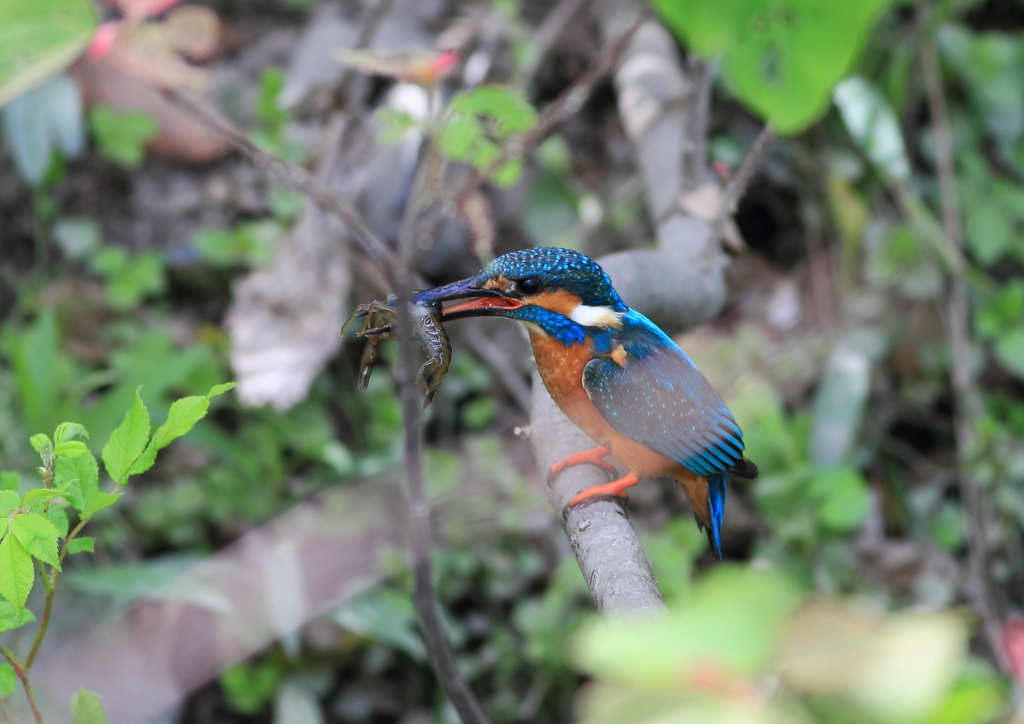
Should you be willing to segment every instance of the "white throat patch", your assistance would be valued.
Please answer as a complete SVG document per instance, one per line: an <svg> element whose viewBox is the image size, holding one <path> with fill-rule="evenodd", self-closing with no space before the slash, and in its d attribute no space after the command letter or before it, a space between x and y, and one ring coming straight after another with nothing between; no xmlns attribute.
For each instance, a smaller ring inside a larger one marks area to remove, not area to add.
<svg viewBox="0 0 1024 724"><path fill-rule="evenodd" d="M580 304L568 315L570 319L583 326L610 328L621 328L621 321L624 314L606 306L591 306Z"/></svg>

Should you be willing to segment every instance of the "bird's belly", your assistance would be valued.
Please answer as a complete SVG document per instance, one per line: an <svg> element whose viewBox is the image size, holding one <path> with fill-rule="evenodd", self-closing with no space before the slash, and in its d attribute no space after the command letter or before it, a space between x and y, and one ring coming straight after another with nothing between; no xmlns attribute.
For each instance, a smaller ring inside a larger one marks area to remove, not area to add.
<svg viewBox="0 0 1024 724"><path fill-rule="evenodd" d="M583 386L584 367L594 356L587 345L564 346L558 341L542 332L531 330L531 340L539 372L548 392L570 420L601 445L608 448L612 455L621 466L642 477L650 475L670 475L675 478L677 469L686 472L678 463L615 431L601 416Z"/></svg>

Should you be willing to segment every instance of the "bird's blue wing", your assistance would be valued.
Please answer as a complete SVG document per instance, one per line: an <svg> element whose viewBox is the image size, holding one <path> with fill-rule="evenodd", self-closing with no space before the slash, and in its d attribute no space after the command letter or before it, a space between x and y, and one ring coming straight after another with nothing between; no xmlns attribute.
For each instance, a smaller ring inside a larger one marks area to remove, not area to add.
<svg viewBox="0 0 1024 724"><path fill-rule="evenodd" d="M692 472L706 477L731 472L740 472L747 463L743 458L744 447L741 432L725 403L687 357L669 341L652 340L626 344L627 354L624 367L607 356L591 360L584 369L583 386L604 420L616 431L681 464Z"/></svg>

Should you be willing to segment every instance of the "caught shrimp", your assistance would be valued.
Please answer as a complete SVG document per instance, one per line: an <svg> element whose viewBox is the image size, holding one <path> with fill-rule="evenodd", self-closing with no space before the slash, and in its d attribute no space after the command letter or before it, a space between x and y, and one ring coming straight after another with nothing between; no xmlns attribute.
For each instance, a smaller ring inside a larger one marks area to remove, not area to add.
<svg viewBox="0 0 1024 724"><path fill-rule="evenodd" d="M442 323L442 308L440 303L418 302L409 304L414 323L413 329L426 355L426 362L419 368L416 383L425 390L424 408L430 403L450 368L452 357L452 346ZM393 338L393 322L397 313L394 307L397 298L392 293L384 303L376 301L359 305L342 327L342 335L351 322L357 318L365 318L363 329L357 335L368 340L362 356L358 376L358 389L366 390L379 345L384 340Z"/></svg>

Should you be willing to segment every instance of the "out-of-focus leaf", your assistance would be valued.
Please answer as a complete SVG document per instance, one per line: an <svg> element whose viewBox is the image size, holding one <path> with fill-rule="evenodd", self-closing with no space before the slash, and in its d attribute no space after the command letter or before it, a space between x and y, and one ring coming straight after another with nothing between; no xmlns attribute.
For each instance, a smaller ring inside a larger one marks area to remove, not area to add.
<svg viewBox="0 0 1024 724"><path fill-rule="evenodd" d="M1024 325L1001 336L996 340L994 348L996 358L1003 367L1018 377L1024 379Z"/></svg>
<svg viewBox="0 0 1024 724"><path fill-rule="evenodd" d="M4 134L11 149L15 164L23 178L32 185L38 185L43 179L51 164L53 151L59 148L68 159L78 156L84 147L85 137L81 95L76 82L68 76L61 76L11 101L1 111Z"/></svg>
<svg viewBox="0 0 1024 724"><path fill-rule="evenodd" d="M30 610L26 609L19 611L8 601L0 601L0 632L16 629L29 623L33 622L37 619Z"/></svg>
<svg viewBox="0 0 1024 724"><path fill-rule="evenodd" d="M739 677L755 675L765 666L780 636L784 621L798 601L793 586L774 573L721 566L702 580L686 605L663 617L640 620L609 619L594 624L584 630L578 638L576 659L585 670L605 680L655 690L676 690L681 685L699 686L703 676Z"/></svg>
<svg viewBox="0 0 1024 724"><path fill-rule="evenodd" d="M851 135L881 172L894 179L907 180L910 176L910 168L899 122L895 113L882 93L864 78L857 76L846 79L835 87L834 100Z"/></svg>
<svg viewBox="0 0 1024 724"><path fill-rule="evenodd" d="M1019 38L1001 32L975 33L960 25L947 24L938 29L937 39L941 53L966 81L964 85L969 97L982 116L987 129L1002 145L1009 146L1018 142L1024 135L1024 59Z"/></svg>
<svg viewBox="0 0 1024 724"><path fill-rule="evenodd" d="M0 515L8 516L12 511L21 506L21 497L17 491L9 490L0 491Z"/></svg>
<svg viewBox="0 0 1024 724"><path fill-rule="evenodd" d="M98 21L93 3L88 0L48 0L44 2L22 2L7 0L0 4L0 107L64 70L87 46Z"/></svg>
<svg viewBox="0 0 1024 724"><path fill-rule="evenodd" d="M79 537L81 538L76 538L69 543L67 548L68 554L75 554L81 552L94 552L95 537Z"/></svg>
<svg viewBox="0 0 1024 724"><path fill-rule="evenodd" d="M868 0L839 4L824 0L736 0L724 3L713 0L654 0L654 4L670 29L690 47L708 58L720 57L723 77L731 90L785 135L801 132L825 111L834 85L845 75L864 43L871 26L890 0Z"/></svg>
<svg viewBox="0 0 1024 724"><path fill-rule="evenodd" d="M870 496L866 482L857 470L848 466L835 466L816 470L811 478L807 493L815 501L819 521L825 528L835 531L844 532L856 529L865 518L870 506Z"/></svg>
<svg viewBox="0 0 1024 724"><path fill-rule="evenodd" d="M882 618L873 617L850 605L824 602L807 606L795 616L785 637L781 658L781 671L788 682L799 690L846 695L885 720L904 721L927 714L939 704L951 682L964 653L965 633L962 623L950 614L903 614Z"/></svg>
<svg viewBox="0 0 1024 724"><path fill-rule="evenodd" d="M966 236L969 247L975 259L983 266L988 267L1000 259L1010 250L1015 234L1012 221L1002 207L992 198L977 198L965 208L966 216Z"/></svg>
<svg viewBox="0 0 1024 724"><path fill-rule="evenodd" d="M1024 321L1024 283L1019 278L1008 281L1000 287L995 296L987 300L977 308L975 322L978 333L988 339L996 338L1011 331Z"/></svg>
<svg viewBox="0 0 1024 724"><path fill-rule="evenodd" d="M15 690L17 682L17 677L12 665L6 662L0 663L0 698L4 698L13 694Z"/></svg>
<svg viewBox="0 0 1024 724"><path fill-rule="evenodd" d="M426 661L426 653L423 643L416 629L416 619L411 598L407 592L384 586L380 586L356 597L334 611L333 618L341 626L353 632L383 644L395 647L417 661Z"/></svg>
<svg viewBox="0 0 1024 724"><path fill-rule="evenodd" d="M0 472L0 491L17 491L20 485L20 477L19 473L11 471Z"/></svg>
<svg viewBox="0 0 1024 724"><path fill-rule="evenodd" d="M514 133L522 133L531 129L537 120L536 111L522 92L504 86L494 85L483 85L464 92L452 99L449 108L451 112L473 116L481 116L494 121L493 131L499 139Z"/></svg>
<svg viewBox="0 0 1024 724"><path fill-rule="evenodd" d="M72 696L70 703L73 716L73 724L107 724L107 720L98 696L92 692L82 688Z"/></svg>
<svg viewBox="0 0 1024 724"><path fill-rule="evenodd" d="M881 234L868 234L866 238L868 255L867 268L869 278L876 283L887 286L896 286L905 297L912 300L931 299L941 292L943 285L942 273L929 247L925 245L916 229L911 224L900 224Z"/></svg>
<svg viewBox="0 0 1024 724"><path fill-rule="evenodd" d="M231 707L240 713L250 715L257 714L267 702L271 701L280 686L285 674L284 668L274 658L255 663L243 662L227 669L221 674L218 680Z"/></svg>
<svg viewBox="0 0 1024 724"><path fill-rule="evenodd" d="M321 724L324 720L323 710L320 704L320 693L315 690L296 677L291 677L283 683L276 693L274 701L274 724Z"/></svg>
<svg viewBox="0 0 1024 724"><path fill-rule="evenodd" d="M108 106L100 105L93 107L89 115L90 125L100 154L111 161L128 168L133 168L139 165L144 157L146 144L156 136L159 130L158 122L151 115L138 111L129 111L119 112Z"/></svg>
<svg viewBox="0 0 1024 724"><path fill-rule="evenodd" d="M838 343L831 353L823 376L814 397L812 408L812 425L810 439L810 457L818 467L837 465L847 460L851 452L860 428L864 409L870 389L872 357L879 351L880 342L876 336L868 331L857 334L852 334Z"/></svg>

